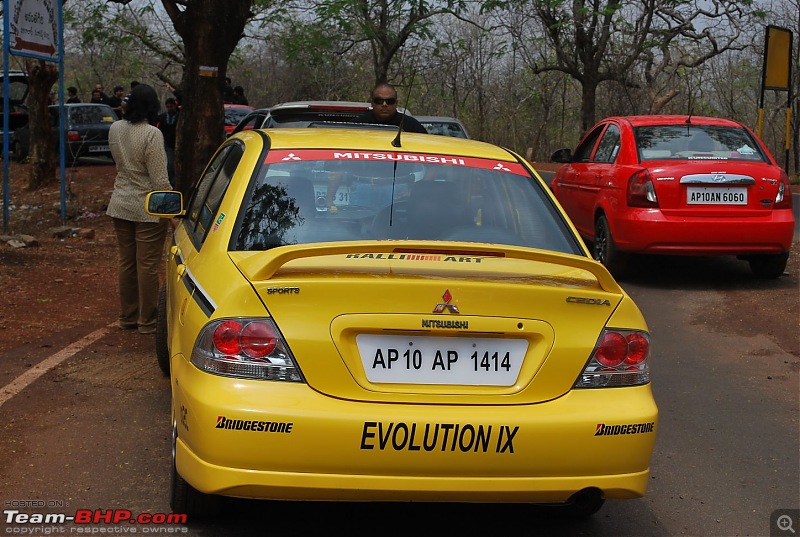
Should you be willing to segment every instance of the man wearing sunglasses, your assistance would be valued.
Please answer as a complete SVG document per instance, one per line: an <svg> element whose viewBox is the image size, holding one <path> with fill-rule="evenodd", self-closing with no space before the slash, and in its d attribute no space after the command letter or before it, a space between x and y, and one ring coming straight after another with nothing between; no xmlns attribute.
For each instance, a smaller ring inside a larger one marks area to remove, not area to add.
<svg viewBox="0 0 800 537"><path fill-rule="evenodd" d="M427 134L426 128L411 116L397 111L397 93L394 87L387 83L380 83L372 90L371 99L372 108L355 119L354 121L360 123L368 123L401 126L403 131Z"/></svg>

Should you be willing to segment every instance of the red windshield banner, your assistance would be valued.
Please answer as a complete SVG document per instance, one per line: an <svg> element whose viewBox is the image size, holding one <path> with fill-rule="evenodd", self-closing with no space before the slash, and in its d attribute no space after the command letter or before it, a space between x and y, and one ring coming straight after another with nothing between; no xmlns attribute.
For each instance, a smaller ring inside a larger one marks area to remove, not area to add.
<svg viewBox="0 0 800 537"><path fill-rule="evenodd" d="M507 172L525 176L529 176L523 166L516 162L512 162L461 156L434 154L395 152L367 151L352 151L337 149L325 149L291 150L273 149L266 155L265 164L298 161L359 161L382 162L398 162L428 164L437 164L484 169Z"/></svg>

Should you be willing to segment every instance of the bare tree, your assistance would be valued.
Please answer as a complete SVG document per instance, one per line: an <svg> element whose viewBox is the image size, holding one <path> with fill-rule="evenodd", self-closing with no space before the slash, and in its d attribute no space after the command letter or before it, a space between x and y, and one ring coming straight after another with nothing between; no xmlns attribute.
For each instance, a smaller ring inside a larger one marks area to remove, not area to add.
<svg viewBox="0 0 800 537"><path fill-rule="evenodd" d="M651 97L657 109L675 95L676 88L667 88L659 94L655 91L657 74L669 70L695 67L723 52L745 46L739 42L742 25L754 11L749 9L750 1L710 0L701 3L669 0L529 0L523 3L501 2L494 4L509 8L513 5L522 12L534 14L544 35L529 35L527 26L511 27L517 42L526 50L533 74L555 71L566 73L581 85L581 127L585 132L595 121L597 88L602 82L615 81L625 86L641 84L633 78L634 67L645 61L645 82L652 90Z"/></svg>
<svg viewBox="0 0 800 537"><path fill-rule="evenodd" d="M339 27L344 35L349 35L354 43L368 42L371 48L374 74L376 83L389 80L389 72L393 61L402 48L412 36L428 37L431 19L444 14L455 14L464 8L465 0L370 0L321 0L316 7L318 19L328 21Z"/></svg>

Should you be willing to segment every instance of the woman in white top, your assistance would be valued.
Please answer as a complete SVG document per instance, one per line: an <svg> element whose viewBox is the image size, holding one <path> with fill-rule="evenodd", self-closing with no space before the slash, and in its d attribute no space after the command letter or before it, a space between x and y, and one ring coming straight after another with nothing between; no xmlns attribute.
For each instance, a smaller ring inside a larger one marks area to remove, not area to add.
<svg viewBox="0 0 800 537"><path fill-rule="evenodd" d="M163 248L169 221L150 216L145 212L144 201L150 190L171 190L167 169L167 162L162 132L155 126L160 110L160 101L154 89L147 84L139 84L130 93L122 120L112 123L109 134L109 144L117 169L113 192L106 213L112 217L119 245L119 286L120 302L119 325L120 329L136 329L143 334L153 334L155 330Z"/></svg>

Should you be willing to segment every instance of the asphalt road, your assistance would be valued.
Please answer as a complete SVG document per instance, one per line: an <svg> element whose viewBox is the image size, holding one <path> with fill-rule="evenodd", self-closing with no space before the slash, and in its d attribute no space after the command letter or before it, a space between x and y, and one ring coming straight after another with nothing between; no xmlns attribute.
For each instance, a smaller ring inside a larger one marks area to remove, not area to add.
<svg viewBox="0 0 800 537"><path fill-rule="evenodd" d="M746 265L729 259L702 259L701 266L660 263L644 277L624 285L642 309L650 327L654 351L653 386L661 414L648 494L639 500L609 501L597 515L585 521L566 520L550 510L511 505L371 504L317 504L232 501L227 518L214 522L195 522L170 528L184 534L204 537L325 534L332 533L399 535L518 535L698 536L769 535L774 510L800 507L799 432L800 358L784 351L767 335L736 336L703 315L726 302L725 287L709 285L710 278L738 283L751 279ZM127 510L133 513L169 513L169 386L156 367L152 337L108 328L113 319L98 319L91 324L0 356L0 501L4 506L0 534L48 526L53 534L103 528L118 533L165 531L166 527L104 524L92 527L64 524L14 524L18 514L73 514L79 510ZM35 367L47 360L61 362L50 370ZM795 510L792 529L800 529ZM787 325L797 330L797 320L787 320ZM787 530L772 535L792 535Z"/></svg>

